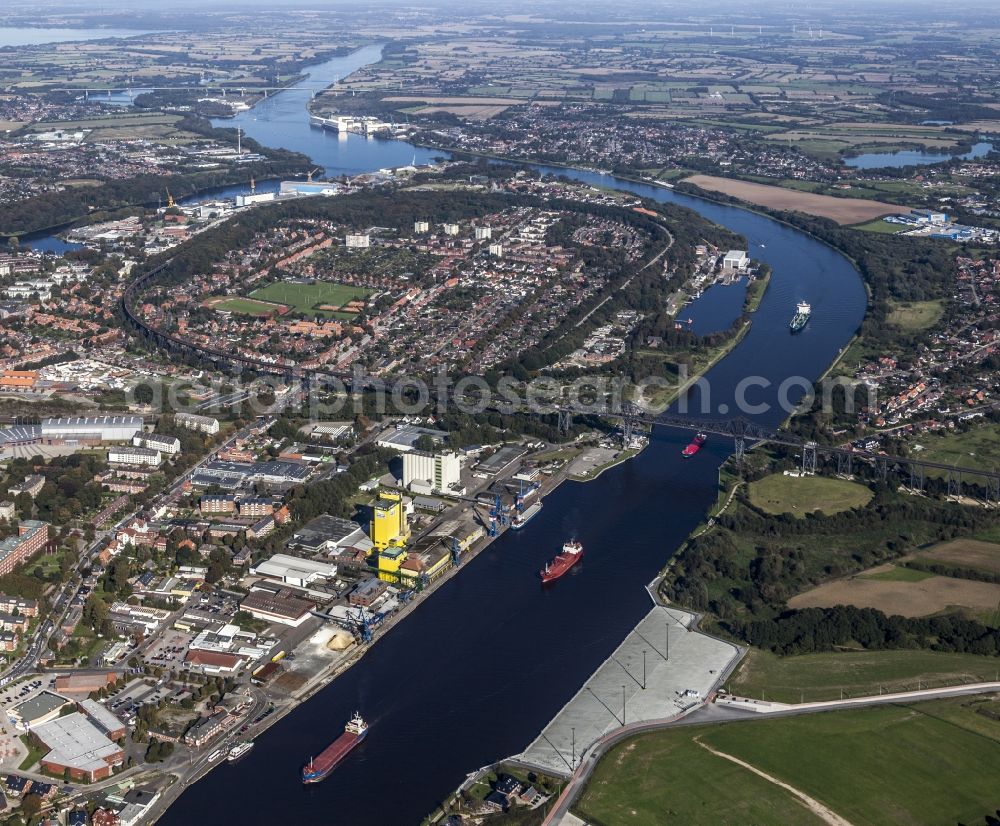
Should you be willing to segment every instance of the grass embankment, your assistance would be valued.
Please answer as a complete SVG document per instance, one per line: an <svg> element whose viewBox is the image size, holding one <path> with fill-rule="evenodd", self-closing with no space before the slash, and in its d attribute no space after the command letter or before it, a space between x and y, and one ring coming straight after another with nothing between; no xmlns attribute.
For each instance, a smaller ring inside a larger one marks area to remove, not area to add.
<svg viewBox="0 0 1000 826"><path fill-rule="evenodd" d="M1000 662L996 658L969 654L921 650L857 651L795 655L784 657L752 648L726 684L727 690L738 695L791 703L833 700L843 697L865 696L939 686L994 681L1000 674Z"/></svg>
<svg viewBox="0 0 1000 826"><path fill-rule="evenodd" d="M678 364L681 357L689 358L687 377L675 385L663 386L655 384L643 389L642 399L634 399L646 409L655 413L661 413L676 399L710 369L736 347L749 330L752 322L747 321L732 337L716 347L710 347L693 351L685 350L662 350L644 349L637 351L640 356L659 359L670 364Z"/></svg>
<svg viewBox="0 0 1000 826"><path fill-rule="evenodd" d="M780 474L772 474L750 484L748 490L751 503L770 514L791 513L803 518L806 513L818 511L828 515L867 505L873 496L872 490L862 485L841 479L818 476L797 477Z"/></svg>
<svg viewBox="0 0 1000 826"><path fill-rule="evenodd" d="M945 309L945 300L928 300L925 301L889 302L888 324L907 331L920 331L928 329L935 325L941 318Z"/></svg>
<svg viewBox="0 0 1000 826"><path fill-rule="evenodd" d="M762 271L748 286L744 306L744 312L753 313L759 308L771 279L772 271L770 267L765 266Z"/></svg>
<svg viewBox="0 0 1000 826"><path fill-rule="evenodd" d="M996 719L995 698L960 698L909 705L834 712L781 719L757 720L710 727L679 728L635 737L618 745L601 760L575 811L589 823L650 826L673 823L695 826L702 824L816 824L824 822L786 788L708 751L705 746L739 759L807 796L854 824L896 824L937 826L956 823L979 824L998 806L997 791L1000 786L1000 721Z"/></svg>
<svg viewBox="0 0 1000 826"><path fill-rule="evenodd" d="M974 427L964 432L958 431L940 434L921 434L916 439L922 449L911 451L911 455L926 461L990 471L1000 466L1000 424L986 424ZM965 475L962 480L981 484L984 479L969 475ZM927 476L940 475L940 471L928 469Z"/></svg>

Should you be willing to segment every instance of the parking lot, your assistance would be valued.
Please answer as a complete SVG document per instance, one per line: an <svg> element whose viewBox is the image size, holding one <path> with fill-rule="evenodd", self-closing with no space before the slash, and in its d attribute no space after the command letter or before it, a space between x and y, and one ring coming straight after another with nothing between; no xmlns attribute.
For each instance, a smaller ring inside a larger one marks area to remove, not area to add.
<svg viewBox="0 0 1000 826"><path fill-rule="evenodd" d="M190 642L193 638L190 634L174 630L165 631L150 647L145 654L145 660L149 665L158 666L166 670L174 670L178 672L184 668L184 657Z"/></svg>
<svg viewBox="0 0 1000 826"><path fill-rule="evenodd" d="M9 718L9 712L11 708L30 698L44 689L54 689L55 678L46 676L35 676L4 687L0 694L0 704Z"/></svg>

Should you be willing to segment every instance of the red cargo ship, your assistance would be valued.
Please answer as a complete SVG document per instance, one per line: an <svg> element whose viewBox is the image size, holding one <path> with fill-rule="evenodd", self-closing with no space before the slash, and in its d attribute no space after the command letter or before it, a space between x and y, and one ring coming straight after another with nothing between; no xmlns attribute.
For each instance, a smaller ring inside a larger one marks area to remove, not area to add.
<svg viewBox="0 0 1000 826"><path fill-rule="evenodd" d="M318 783L327 777L330 773L365 737L368 730L368 725L356 711L351 720L346 724L344 733L332 743L317 757L313 758L302 768L301 777L304 784Z"/></svg>
<svg viewBox="0 0 1000 826"><path fill-rule="evenodd" d="M707 437L705 433L700 433L682 450L682 456L688 458L695 455L707 441Z"/></svg>
<svg viewBox="0 0 1000 826"><path fill-rule="evenodd" d="M564 544L561 553L548 563L540 573L543 583L551 582L563 576L582 558L583 552L582 545L574 540Z"/></svg>

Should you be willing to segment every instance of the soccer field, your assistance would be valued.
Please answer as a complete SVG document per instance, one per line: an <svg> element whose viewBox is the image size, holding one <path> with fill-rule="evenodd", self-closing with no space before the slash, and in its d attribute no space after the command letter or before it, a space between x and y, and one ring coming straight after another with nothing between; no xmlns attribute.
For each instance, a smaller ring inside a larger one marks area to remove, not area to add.
<svg viewBox="0 0 1000 826"><path fill-rule="evenodd" d="M239 314L265 317L277 313L280 307L273 303L238 297L211 299L205 302L205 306L215 310L221 310Z"/></svg>
<svg viewBox="0 0 1000 826"><path fill-rule="evenodd" d="M284 283L278 282L254 291L251 298L288 305L297 313L342 318L351 318L356 314L347 312L317 309L323 305L340 307L355 299L363 300L375 291L369 289L347 285L323 282L311 283Z"/></svg>

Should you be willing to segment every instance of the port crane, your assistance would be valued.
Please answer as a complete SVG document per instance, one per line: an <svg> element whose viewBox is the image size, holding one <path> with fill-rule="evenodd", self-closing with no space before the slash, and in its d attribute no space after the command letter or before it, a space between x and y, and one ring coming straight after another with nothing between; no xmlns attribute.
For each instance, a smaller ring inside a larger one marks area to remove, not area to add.
<svg viewBox="0 0 1000 826"><path fill-rule="evenodd" d="M354 621L355 626L354 630L361 636L362 642L368 643L372 641L374 636L374 629L381 624L385 617L383 613L368 614L363 607L359 607L356 615L352 614L348 616Z"/></svg>

